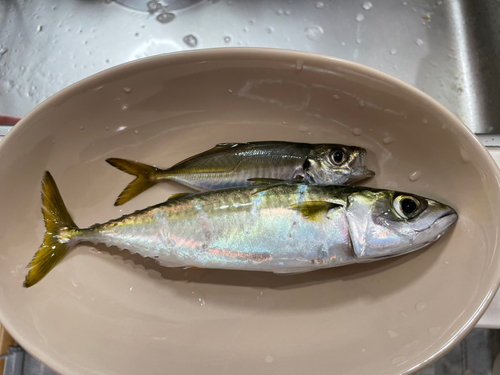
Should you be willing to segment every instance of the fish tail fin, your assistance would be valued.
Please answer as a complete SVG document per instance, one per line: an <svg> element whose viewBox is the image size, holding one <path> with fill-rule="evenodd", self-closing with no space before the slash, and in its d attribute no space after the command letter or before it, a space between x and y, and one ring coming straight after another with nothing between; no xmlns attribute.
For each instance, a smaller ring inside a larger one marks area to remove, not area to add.
<svg viewBox="0 0 500 375"><path fill-rule="evenodd" d="M70 248L75 245L69 242L77 235L78 228L69 214L65 206L59 191L51 174L47 171L44 176L42 183L42 209L46 230L45 236L42 244L37 252L28 266L30 269L25 279L23 286L27 288L36 284L63 258Z"/></svg>
<svg viewBox="0 0 500 375"><path fill-rule="evenodd" d="M128 160L116 158L109 158L105 161L120 170L137 177L137 178L130 183L122 192L118 197L114 204L116 206L122 205L129 201L146 190L157 184L156 174L159 170L158 168L148 165Z"/></svg>

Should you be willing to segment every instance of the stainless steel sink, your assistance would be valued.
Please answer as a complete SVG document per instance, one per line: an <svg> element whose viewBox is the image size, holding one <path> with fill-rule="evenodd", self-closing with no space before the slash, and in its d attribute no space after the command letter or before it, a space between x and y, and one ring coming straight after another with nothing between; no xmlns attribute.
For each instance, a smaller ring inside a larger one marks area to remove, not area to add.
<svg viewBox="0 0 500 375"><path fill-rule="evenodd" d="M165 0L124 0L70 0L62 1L2 0L0 6L0 113L22 116L46 98L72 83L109 67L139 58L161 53L197 48L248 46L283 48L315 52L360 62L400 78L429 94L455 113L476 133L500 134L499 110L500 78L499 63L500 41L500 5L496 0L324 0L320 1L280 0Z"/></svg>

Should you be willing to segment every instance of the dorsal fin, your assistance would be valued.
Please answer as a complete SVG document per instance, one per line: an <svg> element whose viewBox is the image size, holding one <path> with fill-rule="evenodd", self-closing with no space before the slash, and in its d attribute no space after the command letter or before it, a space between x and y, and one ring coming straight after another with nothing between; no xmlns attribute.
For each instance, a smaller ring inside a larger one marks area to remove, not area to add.
<svg viewBox="0 0 500 375"><path fill-rule="evenodd" d="M168 198L168 201L175 200L185 197L194 193L176 193L178 194L174 194Z"/></svg>
<svg viewBox="0 0 500 375"><path fill-rule="evenodd" d="M207 151L210 151L216 149L222 149L235 147L240 143L220 143L213 147L215 148L212 149Z"/></svg>
<svg viewBox="0 0 500 375"><path fill-rule="evenodd" d="M308 202L303 202L295 204L289 207L300 212L304 218L315 221L320 219L324 216L326 217L328 211L336 207L341 207L341 205L335 203L324 201L306 201Z"/></svg>
<svg viewBox="0 0 500 375"><path fill-rule="evenodd" d="M211 155L219 152L223 150L228 149L235 147L239 145L239 143L221 143L208 150L198 154L194 155L179 162L172 166L169 170L176 169L174 168L182 164L185 164L195 159L197 159L201 157Z"/></svg>

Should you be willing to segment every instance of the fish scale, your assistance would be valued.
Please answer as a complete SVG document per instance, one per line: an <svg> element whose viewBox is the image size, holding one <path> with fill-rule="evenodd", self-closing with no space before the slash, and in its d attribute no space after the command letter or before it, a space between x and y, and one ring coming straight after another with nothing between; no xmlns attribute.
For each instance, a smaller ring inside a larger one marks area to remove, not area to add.
<svg viewBox="0 0 500 375"><path fill-rule="evenodd" d="M86 228L78 228L69 215L51 175L46 171L42 186L43 213L47 231L43 243L31 262L24 286L32 286L44 277L70 249L82 242L102 243L155 259L162 265L206 268L294 273L381 259L414 251L439 239L458 216L452 208L430 199L393 191L347 186L326 186L306 184L280 184L250 187L239 187L173 197L165 202L101 224L96 224Z"/></svg>

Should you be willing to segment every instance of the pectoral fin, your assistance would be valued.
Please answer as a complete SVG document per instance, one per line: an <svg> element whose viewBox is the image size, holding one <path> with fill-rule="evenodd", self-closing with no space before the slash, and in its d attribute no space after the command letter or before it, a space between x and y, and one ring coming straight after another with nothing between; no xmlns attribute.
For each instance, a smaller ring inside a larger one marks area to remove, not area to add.
<svg viewBox="0 0 500 375"><path fill-rule="evenodd" d="M270 185L282 183L286 182L285 180L268 178L252 178L247 180L247 181L252 182L252 185Z"/></svg>
<svg viewBox="0 0 500 375"><path fill-rule="evenodd" d="M292 205L290 208L296 210L300 212L304 218L311 220L319 220L323 217L326 217L329 210L334 208L342 206L335 203L324 201L308 201Z"/></svg>

